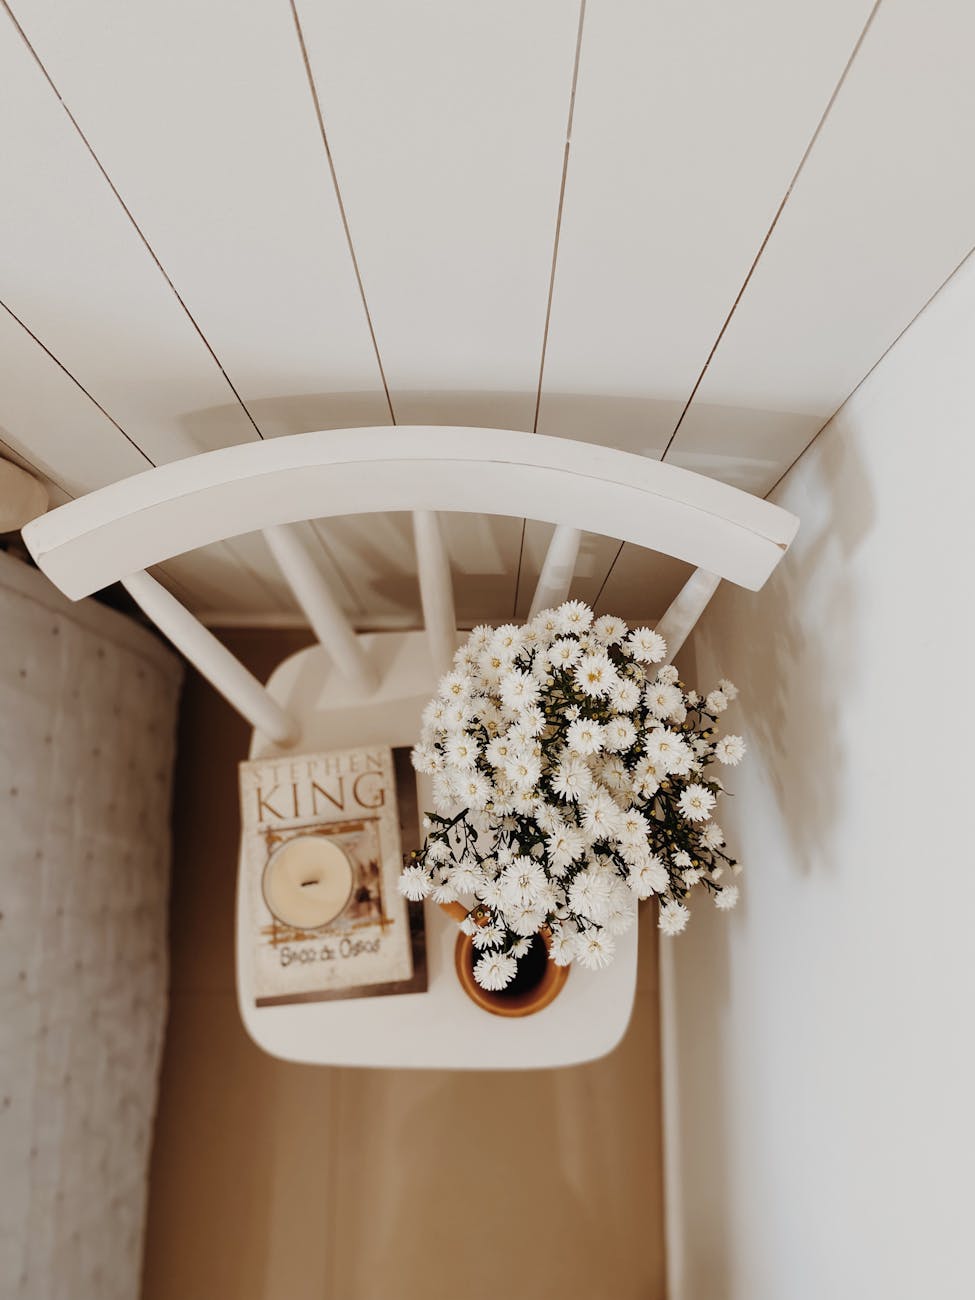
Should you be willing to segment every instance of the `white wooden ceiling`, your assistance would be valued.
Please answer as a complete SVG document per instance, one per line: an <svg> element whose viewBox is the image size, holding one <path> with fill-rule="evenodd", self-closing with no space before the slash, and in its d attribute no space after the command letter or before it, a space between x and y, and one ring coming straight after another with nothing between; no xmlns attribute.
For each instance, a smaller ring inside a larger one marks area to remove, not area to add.
<svg viewBox="0 0 975 1300"><path fill-rule="evenodd" d="M56 501L193 451L316 428L411 422L495 425L601 442L695 468L764 495L975 244L975 79L970 74L975 8L956 0L592 0L263 0L0 0L0 452L45 475ZM419 606L407 519L398 516L315 523L307 537L359 625L413 624ZM516 519L449 517L461 619L503 619L527 608L548 530ZM252 535L167 565L164 578L197 612L248 621L297 613L261 537ZM575 593L632 617L658 614L682 578L682 565L592 536L581 554Z"/></svg>

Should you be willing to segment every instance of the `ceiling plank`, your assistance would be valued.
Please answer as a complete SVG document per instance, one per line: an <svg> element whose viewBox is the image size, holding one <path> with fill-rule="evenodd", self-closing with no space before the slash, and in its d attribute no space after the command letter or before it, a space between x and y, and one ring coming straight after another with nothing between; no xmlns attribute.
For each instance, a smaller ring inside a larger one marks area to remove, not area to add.
<svg viewBox="0 0 975 1300"><path fill-rule="evenodd" d="M721 0L677 6L665 0L609 0L587 7L579 71L538 431L610 445L650 456L661 455L871 8L872 0L826 0L817 6L762 0L729 5ZM614 541L591 539L589 578L581 578L572 594L582 596L599 589L618 547ZM529 601L543 547L540 526L528 524L519 605ZM632 604L640 591L652 610L663 593L642 588L654 561L645 555L636 571Z"/></svg>
<svg viewBox="0 0 975 1300"><path fill-rule="evenodd" d="M288 4L263 2L242 6L230 0L174 0L162 6L133 5L127 0L90 0L83 6L52 7L41 0L13 0L19 19L70 108L265 437L338 425L383 423L387 415L381 380Z"/></svg>
<svg viewBox="0 0 975 1300"><path fill-rule="evenodd" d="M766 492L964 258L975 242L975 175L969 161L975 151L975 88L970 55L975 39L975 9L948 0L881 5L686 416L668 459L759 492Z"/></svg>
<svg viewBox="0 0 975 1300"><path fill-rule="evenodd" d="M540 430L655 456L664 447L871 9L872 0L828 0L816 5L754 0L729 5L722 0L675 6L667 0L608 0L587 9L540 414Z"/></svg>
<svg viewBox="0 0 975 1300"><path fill-rule="evenodd" d="M405 6L400 0L297 2L341 192L397 418L400 423L474 423L492 397L509 408L506 426L530 427L537 384L578 22L578 8L561 0L542 0L532 5L506 0L487 6L438 2Z"/></svg>
<svg viewBox="0 0 975 1300"><path fill-rule="evenodd" d="M297 9L397 423L461 424L529 429L533 426L579 19L577 5L553 0L526 5L508 0L486 7L448 2L404 6L398 0L297 2ZM447 516L444 530L457 581L458 617L463 621L511 617L521 533L520 521L496 519L468 520ZM357 574L372 610L413 619L418 615L415 562L402 520L384 523L396 557L389 565L367 560ZM376 550L374 526L359 523L334 545L347 559Z"/></svg>

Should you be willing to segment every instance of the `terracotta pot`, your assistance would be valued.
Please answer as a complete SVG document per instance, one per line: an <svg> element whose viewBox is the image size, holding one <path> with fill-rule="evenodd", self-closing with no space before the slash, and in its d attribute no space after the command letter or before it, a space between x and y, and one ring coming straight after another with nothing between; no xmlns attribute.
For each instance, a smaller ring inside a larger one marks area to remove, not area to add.
<svg viewBox="0 0 975 1300"><path fill-rule="evenodd" d="M551 1004L561 991L568 977L569 967L557 965L547 957L550 941L549 932L543 931L541 937L546 947L546 958L538 979L527 987L514 990L489 991L481 987L475 979L473 971L474 964L482 954L474 947L472 937L462 932L458 934L455 949L455 965L458 979L467 996L477 1005L492 1014L509 1017L520 1017L534 1014ZM459 923L469 914L462 904L455 902L440 904L444 911Z"/></svg>

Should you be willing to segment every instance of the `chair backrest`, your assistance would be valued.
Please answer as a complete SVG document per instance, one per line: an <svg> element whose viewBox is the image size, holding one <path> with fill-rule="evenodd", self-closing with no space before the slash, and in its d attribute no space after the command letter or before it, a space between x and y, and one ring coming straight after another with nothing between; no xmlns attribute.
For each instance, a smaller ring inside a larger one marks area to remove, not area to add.
<svg viewBox="0 0 975 1300"><path fill-rule="evenodd" d="M438 426L330 430L267 440L200 454L114 483L36 519L24 529L24 539L40 568L74 600L121 580L151 618L255 725L282 742L294 731L291 722L229 653L145 569L196 548L260 528L320 639L345 672L365 687L373 678L353 632L291 525L307 519L388 511L412 511L424 613L435 663L445 668L456 640L449 570L436 515L440 510L528 517L556 525L532 605L533 611L559 602L567 594L582 531L599 533L671 555L695 565L696 571L658 626L675 653L722 577L752 590L761 587L793 539L799 521L779 507L700 474L602 446L507 430Z"/></svg>

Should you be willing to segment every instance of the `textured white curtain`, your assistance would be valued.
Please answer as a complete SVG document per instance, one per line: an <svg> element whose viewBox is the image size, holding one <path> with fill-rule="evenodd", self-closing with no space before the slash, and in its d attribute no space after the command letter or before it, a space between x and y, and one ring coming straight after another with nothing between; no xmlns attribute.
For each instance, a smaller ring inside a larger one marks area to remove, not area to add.
<svg viewBox="0 0 975 1300"><path fill-rule="evenodd" d="M180 669L175 656L135 623L93 602L68 603L39 573L0 553L0 1294L7 1300L134 1300L139 1295L148 1162L166 1007L170 796Z"/></svg>

